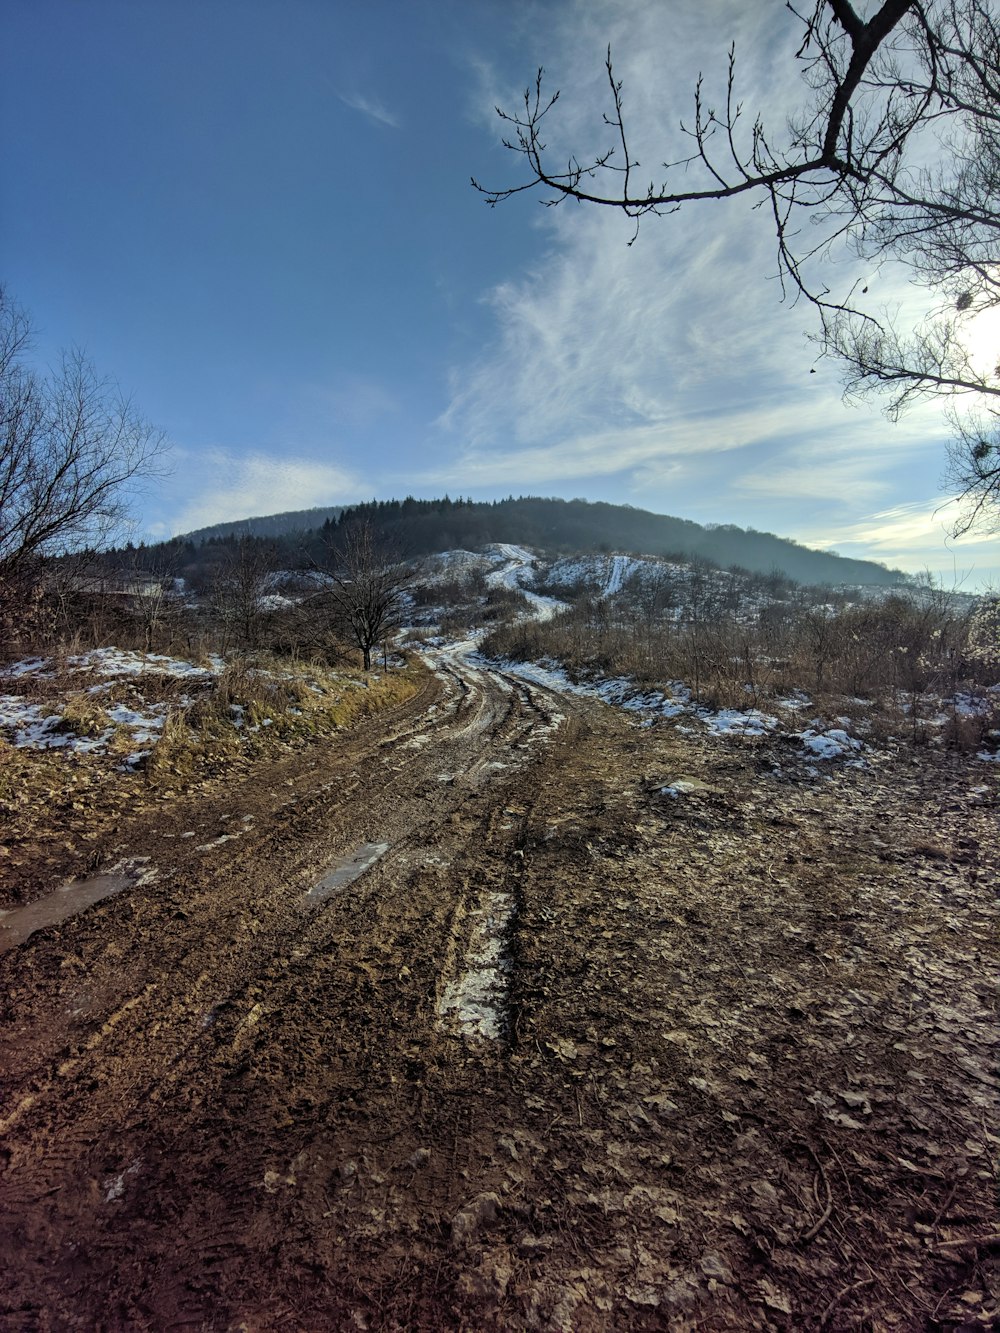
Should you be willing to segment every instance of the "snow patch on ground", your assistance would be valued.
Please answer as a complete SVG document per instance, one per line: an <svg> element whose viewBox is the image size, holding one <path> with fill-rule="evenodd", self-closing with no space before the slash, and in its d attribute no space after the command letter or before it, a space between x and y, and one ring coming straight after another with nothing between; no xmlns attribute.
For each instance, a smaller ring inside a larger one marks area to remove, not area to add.
<svg viewBox="0 0 1000 1333"><path fill-rule="evenodd" d="M789 711L796 711L813 706L812 702L808 695L800 691L793 691L791 695L783 699L774 700L774 706Z"/></svg>
<svg viewBox="0 0 1000 1333"><path fill-rule="evenodd" d="M144 674L157 674L180 678L189 677L210 677L224 670L226 664L222 658L213 654L206 658L207 666L164 655L107 647L65 658L66 668L73 674L91 672L105 676L136 676ZM0 670L0 679L13 679L30 675L46 679L53 678L55 663L51 658L31 657L5 665Z"/></svg>
<svg viewBox="0 0 1000 1333"><path fill-rule="evenodd" d="M628 677L574 681L558 663L550 659L538 662L492 661L472 652L471 657L477 665L528 681L554 692L599 700L639 715L642 724L649 725L660 718L676 718L685 714L697 719L711 734L722 737L757 737L784 733L779 717L754 708L743 710L731 709L713 710L694 704L690 690L681 682L671 682L667 691L645 690ZM813 758L830 760L855 757L864 745L844 729L815 726L804 731L789 733L803 741L803 752ZM795 699L796 706L803 707L803 701Z"/></svg>
<svg viewBox="0 0 1000 1333"><path fill-rule="evenodd" d="M551 585L569 585L584 583L593 585L603 599L617 595L625 584L636 575L644 585L666 577L683 583L689 579L690 571L687 566L652 556L590 554L563 558L555 561L546 573L546 582Z"/></svg>
<svg viewBox="0 0 1000 1333"><path fill-rule="evenodd" d="M15 748L47 749L52 748L72 748L84 753L104 746L114 731L110 728L97 736L85 737L63 729L63 719L60 713L44 713L41 705L30 703L18 696L0 695L0 731Z"/></svg>
<svg viewBox="0 0 1000 1333"><path fill-rule="evenodd" d="M486 576L486 583L492 587L504 587L522 592L531 607L531 619L543 621L550 619L559 612L566 609L566 604L557 599L537 594L527 587L536 580L536 557L526 548L502 542L490 548L503 563Z"/></svg>
<svg viewBox="0 0 1000 1333"><path fill-rule="evenodd" d="M635 557L622 555L613 555L611 559L611 565L601 595L606 598L614 595L620 591L623 585L635 571L644 567L647 562Z"/></svg>
<svg viewBox="0 0 1000 1333"><path fill-rule="evenodd" d="M48 664L48 659L36 657L31 657L11 664L3 669L0 675L14 678L24 675L34 674L43 670Z"/></svg>
<svg viewBox="0 0 1000 1333"><path fill-rule="evenodd" d="M144 713L139 712L124 705L116 705L106 710L107 716L118 725L124 726L131 731L133 741L138 744L153 742L159 740L168 712L168 704L153 704L148 706L148 711Z"/></svg>
<svg viewBox="0 0 1000 1333"><path fill-rule="evenodd" d="M665 718L674 716L688 708L689 692L678 684L677 689L682 692L679 697L670 697L658 691L641 692L628 678L607 679L582 682L573 682L562 667L550 659L539 662L493 661L474 654L475 663L487 669L501 669L504 674L514 676L556 692L588 698L596 698L631 711L643 713L657 713Z"/></svg>
<svg viewBox="0 0 1000 1333"><path fill-rule="evenodd" d="M94 649L87 653L68 658L67 663L73 671L93 671L104 676L137 676L147 673L164 675L180 678L205 678L221 673L225 668L225 661L216 655L211 655L206 659L208 666L200 666L185 660L154 653L144 653L112 648Z"/></svg>
<svg viewBox="0 0 1000 1333"><path fill-rule="evenodd" d="M724 709L717 712L704 715L703 719L709 731L718 735L760 736L776 730L778 726L778 718L755 709L744 710Z"/></svg>
<svg viewBox="0 0 1000 1333"><path fill-rule="evenodd" d="M79 753L103 752L122 729L130 733L131 743L137 747L155 745L162 734L169 708L167 703L150 703L137 708L118 703L103 710L110 725L92 734L80 734L65 714L65 701L35 702L20 695L0 693L0 735L16 748L59 749ZM95 697L107 692L113 678L134 678L151 674L183 680L207 680L224 670L226 662L214 655L206 659L207 665L198 665L180 658L108 647L68 657L63 666L73 688ZM51 680L59 674L52 658L31 657L9 664L0 671L0 681ZM125 756L124 767L132 767L150 752L139 749ZM105 678L85 687L73 678L96 675ZM174 702L184 705L190 701L184 696Z"/></svg>
<svg viewBox="0 0 1000 1333"><path fill-rule="evenodd" d="M523 585L534 581L534 571L535 557L530 551L522 547L504 543L499 543L490 548L503 563L486 576L486 581L489 586L496 587L500 586L515 589L521 589Z"/></svg>
<svg viewBox="0 0 1000 1333"><path fill-rule="evenodd" d="M660 789L660 793L674 799L707 790L706 784L696 780L680 778Z"/></svg>
<svg viewBox="0 0 1000 1333"><path fill-rule="evenodd" d="M833 760L850 756L862 748L862 742L852 737L844 729L834 728L821 731L810 728L796 735L802 740L804 750L813 757L823 760Z"/></svg>
<svg viewBox="0 0 1000 1333"><path fill-rule="evenodd" d="M477 571L489 568L491 562L487 556L458 548L439 553L423 561L420 568L421 582L433 584L464 578Z"/></svg>
<svg viewBox="0 0 1000 1333"><path fill-rule="evenodd" d="M512 894L494 892L486 894L476 916L462 974L445 985L438 1004L439 1025L468 1039L498 1040L503 1034L510 960L507 954L507 941L514 904Z"/></svg>
<svg viewBox="0 0 1000 1333"><path fill-rule="evenodd" d="M534 614L532 618L541 621L551 620L558 613L567 609L567 604L557 599L537 594L522 587L521 591L530 604Z"/></svg>

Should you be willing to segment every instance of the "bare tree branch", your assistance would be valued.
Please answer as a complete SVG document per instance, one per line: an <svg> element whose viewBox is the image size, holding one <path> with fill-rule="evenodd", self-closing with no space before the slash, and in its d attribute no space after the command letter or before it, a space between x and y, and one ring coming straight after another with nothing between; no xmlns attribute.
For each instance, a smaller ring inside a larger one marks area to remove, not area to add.
<svg viewBox="0 0 1000 1333"><path fill-rule="evenodd" d="M164 447L164 437L139 415L134 406L111 381L101 378L82 352L66 353L59 368L45 379L24 362L30 343L30 324L26 316L0 288L0 582L7 583L43 556L96 545L123 519L128 482L150 471Z"/></svg>
<svg viewBox="0 0 1000 1333"><path fill-rule="evenodd" d="M585 166L573 155L564 168L550 162L542 127L560 95L544 96L541 68L517 113L497 112L513 132L503 142L527 167L526 179L497 189L472 181L491 206L536 188L550 207L568 199L621 211L635 223L697 204L747 196L768 204L774 227L782 294L806 299L819 311L821 349L844 363L848 395L885 394L893 418L917 397L976 397L985 406L1000 397L1000 365L988 373L975 366L969 343L969 323L975 316L1000 305L1000 21L994 0L884 0L866 21L848 0L817 0L806 14L786 6L804 31L796 56L805 91L801 113L774 139L759 114L748 130L736 91L735 52L729 49L724 112L705 105L702 76L695 83L693 120L680 126L690 151L665 161L660 181L639 186L639 161L630 155L622 83L615 75L609 48L605 63L611 99L602 121L613 131L613 143ZM872 310L862 300L869 286L857 282L846 291L830 291L816 262L843 244L877 267L887 262L903 265L915 283L944 299L915 326L902 330L885 310ZM1000 522L990 470L983 471L983 432L973 421L956 427L955 450L980 450L956 469L953 449L951 479L964 488L978 525ZM798 223L806 213L821 225L808 233Z"/></svg>

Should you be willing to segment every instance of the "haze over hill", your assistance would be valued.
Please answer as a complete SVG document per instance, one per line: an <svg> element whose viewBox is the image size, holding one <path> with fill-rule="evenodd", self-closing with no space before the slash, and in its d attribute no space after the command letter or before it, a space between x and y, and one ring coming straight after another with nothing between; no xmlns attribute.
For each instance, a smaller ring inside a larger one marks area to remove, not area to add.
<svg viewBox="0 0 1000 1333"><path fill-rule="evenodd" d="M254 516L243 519L217 523L182 534L179 539L199 543L214 539L245 535L260 537L274 537L290 532L320 528L326 520L335 519L343 512L344 506L325 506L264 516Z"/></svg>
<svg viewBox="0 0 1000 1333"><path fill-rule="evenodd" d="M357 519L367 519L406 556L419 556L455 547L478 548L494 542L513 542L555 553L621 551L707 560L722 567L739 566L757 574L778 571L799 583L891 585L907 581L905 574L875 562L846 558L832 552L815 550L774 534L727 524L706 526L678 517L657 514L625 505L526 496L489 503L461 499L376 501L343 509L310 509L222 524L184 535L186 540L201 542L246 533L259 537L289 537Z"/></svg>

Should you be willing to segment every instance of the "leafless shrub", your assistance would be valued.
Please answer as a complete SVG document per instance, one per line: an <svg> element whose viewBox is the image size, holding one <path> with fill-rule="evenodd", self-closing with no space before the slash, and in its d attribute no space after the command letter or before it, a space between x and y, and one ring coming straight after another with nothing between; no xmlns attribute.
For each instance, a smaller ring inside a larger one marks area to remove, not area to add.
<svg viewBox="0 0 1000 1333"><path fill-rule="evenodd" d="M978 752L986 747L991 737L1000 726L1000 703L983 695L952 698L942 735L947 745L964 753Z"/></svg>
<svg viewBox="0 0 1000 1333"><path fill-rule="evenodd" d="M698 701L715 706L760 707L795 691L807 691L819 708L828 705L832 717L842 710L844 697L870 712L872 731L907 732L914 740L924 736L932 719L937 726L943 701L975 683L965 644L969 619L962 605L930 587L851 604L838 597L810 605L800 593L798 602L751 602L723 579L701 576L693 590L678 588L656 615L639 590L626 587L616 599L584 595L569 610L544 623L501 625L483 639L485 655L525 659L552 658L575 674L628 675L644 686L683 680ZM962 717L945 733L967 744L978 725ZM992 623L987 616L978 634L992 645Z"/></svg>
<svg viewBox="0 0 1000 1333"><path fill-rule="evenodd" d="M262 625L268 614L267 593L272 567L272 560L268 551L249 536L238 540L218 571L209 589L209 604L222 633L221 651L225 653L234 646L250 649L259 646Z"/></svg>

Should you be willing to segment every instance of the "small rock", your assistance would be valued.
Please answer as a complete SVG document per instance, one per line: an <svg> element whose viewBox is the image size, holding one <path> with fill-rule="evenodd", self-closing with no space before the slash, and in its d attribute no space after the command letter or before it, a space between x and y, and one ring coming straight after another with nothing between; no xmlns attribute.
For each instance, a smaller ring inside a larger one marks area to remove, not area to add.
<svg viewBox="0 0 1000 1333"><path fill-rule="evenodd" d="M453 1244L460 1245L470 1240L481 1227L495 1220L500 1204L500 1198L494 1193L490 1192L481 1194L461 1208L453 1219L451 1225L451 1238Z"/></svg>
<svg viewBox="0 0 1000 1333"><path fill-rule="evenodd" d="M702 1258L700 1265L702 1272L708 1277L727 1283L731 1283L733 1279L732 1272L726 1263L717 1253L707 1252Z"/></svg>
<svg viewBox="0 0 1000 1333"><path fill-rule="evenodd" d="M552 1248L555 1238L548 1236L540 1237L525 1232L518 1241L517 1250L519 1255L527 1257L544 1252Z"/></svg>

